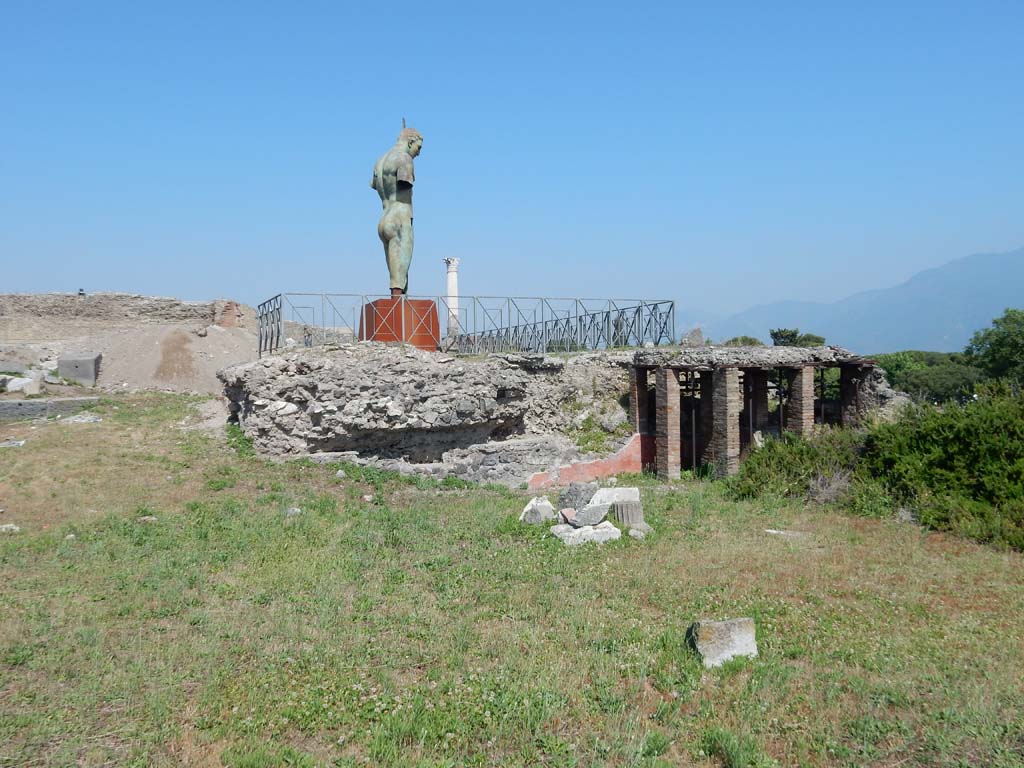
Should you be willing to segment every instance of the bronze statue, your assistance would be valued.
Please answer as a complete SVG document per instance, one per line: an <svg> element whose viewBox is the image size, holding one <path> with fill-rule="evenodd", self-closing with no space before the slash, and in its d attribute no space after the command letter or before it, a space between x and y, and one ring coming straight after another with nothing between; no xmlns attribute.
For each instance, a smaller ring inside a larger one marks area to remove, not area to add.
<svg viewBox="0 0 1024 768"><path fill-rule="evenodd" d="M408 294L408 273L413 251L413 227L412 188L415 180L413 160L421 151L423 139L417 130L406 127L403 118L403 128L395 145L375 163L371 185L377 192L382 202L383 212L378 224L378 234L384 246L386 260L390 276L390 289L392 297Z"/></svg>

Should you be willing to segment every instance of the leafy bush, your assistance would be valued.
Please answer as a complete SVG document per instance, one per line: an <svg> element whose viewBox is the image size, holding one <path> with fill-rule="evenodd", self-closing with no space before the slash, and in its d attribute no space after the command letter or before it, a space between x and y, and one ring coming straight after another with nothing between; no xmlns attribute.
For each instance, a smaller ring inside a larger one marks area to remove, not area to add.
<svg viewBox="0 0 1024 768"><path fill-rule="evenodd" d="M765 494L794 497L803 497L811 491L812 484L819 488L839 476L849 476L857 466L857 458L864 438L862 433L848 429L826 429L807 440L787 432L781 440L768 440L762 448L756 451L741 465L739 473L727 481L730 493L737 498L755 498Z"/></svg>
<svg viewBox="0 0 1024 768"><path fill-rule="evenodd" d="M1017 547L1024 547L1024 397L1005 388L991 387L981 390L977 398L962 405L950 403L942 407L921 406L907 411L898 422L875 427L866 438L862 465L872 476L882 479L896 499L915 506L923 523L935 528L957 532L982 541L1002 541Z"/></svg>
<svg viewBox="0 0 1024 768"><path fill-rule="evenodd" d="M867 517L888 517L900 504L914 510L922 524L985 542L995 542L1024 550L1024 396L1007 383L980 386L975 397L964 404L920 405L906 410L897 422L872 426L868 431L832 428L806 440L787 433L782 440L770 440L743 463L738 474L727 481L729 491L736 498L754 498L768 494L840 503L852 513Z"/></svg>

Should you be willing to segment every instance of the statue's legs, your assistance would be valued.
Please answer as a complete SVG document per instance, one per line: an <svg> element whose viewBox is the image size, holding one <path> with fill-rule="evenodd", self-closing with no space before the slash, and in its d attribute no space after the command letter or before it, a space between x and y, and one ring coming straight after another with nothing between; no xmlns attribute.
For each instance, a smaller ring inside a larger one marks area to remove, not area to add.
<svg viewBox="0 0 1024 768"><path fill-rule="evenodd" d="M381 219L379 226L379 234L385 249L385 255L390 277L390 287L392 295L408 293L408 272L411 261L413 248L413 238L412 217L402 210L394 207L388 210Z"/></svg>

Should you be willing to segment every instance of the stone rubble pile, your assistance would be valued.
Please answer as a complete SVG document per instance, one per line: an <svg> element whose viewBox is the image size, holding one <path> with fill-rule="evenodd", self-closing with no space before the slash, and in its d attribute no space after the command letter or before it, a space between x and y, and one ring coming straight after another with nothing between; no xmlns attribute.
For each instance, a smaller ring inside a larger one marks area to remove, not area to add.
<svg viewBox="0 0 1024 768"><path fill-rule="evenodd" d="M556 517L554 507L546 496L535 497L528 502L519 518L522 523L539 524L557 520L557 524L550 527L551 534L570 546L589 542L602 543L620 538L622 531L606 518L609 514L613 515L623 529L627 529L630 536L640 540L654 530L644 521L639 489L635 487L614 487L598 488L595 483L573 483L562 490L558 502L562 508Z"/></svg>

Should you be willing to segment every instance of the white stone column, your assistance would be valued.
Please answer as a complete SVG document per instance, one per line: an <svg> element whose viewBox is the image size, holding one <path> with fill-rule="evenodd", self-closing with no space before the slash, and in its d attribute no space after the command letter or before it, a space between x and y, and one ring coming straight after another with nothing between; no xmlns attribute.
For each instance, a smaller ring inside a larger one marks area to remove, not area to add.
<svg viewBox="0 0 1024 768"><path fill-rule="evenodd" d="M446 299L448 311L448 336L457 335L460 331L458 314L459 310L458 269L461 259L452 257L442 259L447 267L446 292Z"/></svg>

